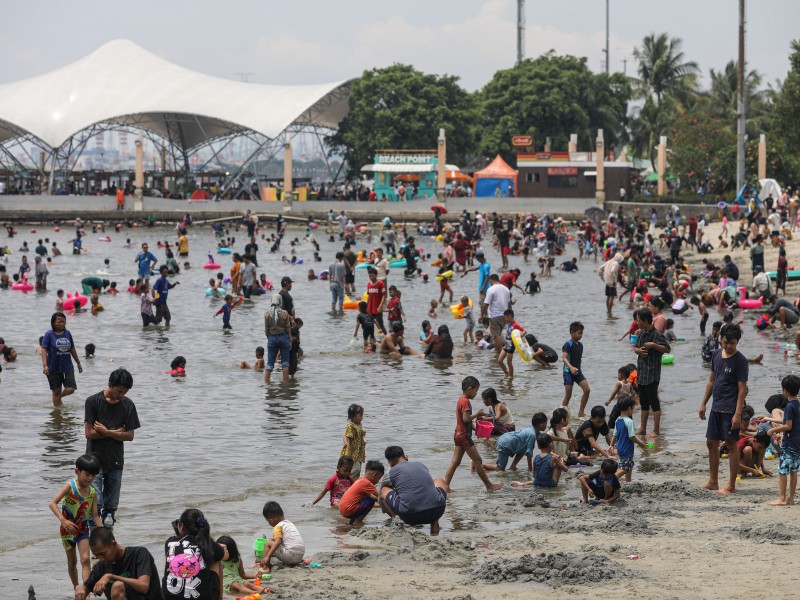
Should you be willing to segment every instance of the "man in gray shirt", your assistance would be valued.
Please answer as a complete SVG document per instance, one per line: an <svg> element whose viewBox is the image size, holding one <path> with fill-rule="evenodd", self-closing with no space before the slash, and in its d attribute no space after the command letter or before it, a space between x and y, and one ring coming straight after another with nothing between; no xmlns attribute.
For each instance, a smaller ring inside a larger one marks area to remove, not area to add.
<svg viewBox="0 0 800 600"><path fill-rule="evenodd" d="M256 278L256 269L249 255L245 255L243 258L243 264L240 270L242 285L242 293L245 298L250 298L252 293Z"/></svg>
<svg viewBox="0 0 800 600"><path fill-rule="evenodd" d="M342 313L343 307L346 269L344 262L344 252L337 252L335 262L329 266L329 286L331 293L331 311L335 313L338 305L338 311Z"/></svg>
<svg viewBox="0 0 800 600"><path fill-rule="evenodd" d="M431 534L440 531L439 520L443 515L446 507L446 484L442 478L433 479L425 465L419 462L410 462L400 446L390 446L385 449L385 456L390 466L389 481L385 482L380 492L381 506L391 517L398 516L409 525L431 524Z"/></svg>

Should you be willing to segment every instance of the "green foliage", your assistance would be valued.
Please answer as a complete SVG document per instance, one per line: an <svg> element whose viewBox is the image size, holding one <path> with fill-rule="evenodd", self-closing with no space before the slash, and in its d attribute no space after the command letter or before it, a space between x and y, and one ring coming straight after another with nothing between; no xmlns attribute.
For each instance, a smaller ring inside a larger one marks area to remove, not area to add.
<svg viewBox="0 0 800 600"><path fill-rule="evenodd" d="M730 60L722 71L710 70L710 90L703 97L705 110L711 115L719 118L723 125L732 131L736 132L738 113L738 61ZM750 138L757 138L759 134L767 132L768 118L770 109L767 91L758 89L763 81L761 75L755 71L751 71L745 75L746 132Z"/></svg>
<svg viewBox="0 0 800 600"><path fill-rule="evenodd" d="M375 149L436 149L439 128L444 128L447 136L447 162L459 164L476 146L476 128L478 113L473 96L460 87L457 77L424 74L407 65L396 64L386 68L365 71L359 80L353 81L349 104L349 114L341 123L338 131L327 140L333 152L341 154L347 162L350 176L358 176L361 166L373 163Z"/></svg>
<svg viewBox="0 0 800 600"><path fill-rule="evenodd" d="M598 127L604 129L606 145L610 147L626 141L627 105L632 93L628 79L619 73L611 76L593 74L588 68L584 57L558 56L552 51L539 57L523 61L512 68L496 72L492 79L478 94L482 114L480 151L488 157L498 153L508 160L512 160L511 136L533 134L537 148L542 148L546 137L550 137L554 148L566 149L571 133L578 133L581 147L593 146Z"/></svg>
<svg viewBox="0 0 800 600"><path fill-rule="evenodd" d="M792 45L792 53L790 57L790 70L784 82L781 90L776 94L775 113L775 131L781 138L790 152L800 153L800 40L793 40Z"/></svg>
<svg viewBox="0 0 800 600"><path fill-rule="evenodd" d="M702 112L682 114L674 122L670 135L671 156L669 158L669 171L681 179L681 185L696 190L701 184L706 186L708 191L714 193L721 193L735 186L735 158L736 136L717 119Z"/></svg>

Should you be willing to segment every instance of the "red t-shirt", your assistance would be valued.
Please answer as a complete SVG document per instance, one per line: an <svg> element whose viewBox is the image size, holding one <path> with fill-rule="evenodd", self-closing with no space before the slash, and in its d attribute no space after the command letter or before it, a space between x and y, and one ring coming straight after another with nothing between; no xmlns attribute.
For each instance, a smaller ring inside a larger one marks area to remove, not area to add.
<svg viewBox="0 0 800 600"><path fill-rule="evenodd" d="M370 495L377 495L377 491L373 483L365 477L361 477L352 484L342 497L339 504L340 514L344 516L352 515L357 509L359 503L365 498Z"/></svg>
<svg viewBox="0 0 800 600"><path fill-rule="evenodd" d="M500 278L500 282L504 285L510 289L517 281L517 275L514 273L508 272L503 274Z"/></svg>
<svg viewBox="0 0 800 600"><path fill-rule="evenodd" d="M455 431L455 436L467 436L471 435L472 429L472 422L465 423L463 419L463 413L468 412L471 416L472 412L472 408L470 400L466 396L462 395L457 402L456 411L456 415L457 419Z"/></svg>
<svg viewBox="0 0 800 600"><path fill-rule="evenodd" d="M369 282L367 287L368 303L367 312L374 315L380 312L379 308L386 294L385 284L378 279L375 283Z"/></svg>
<svg viewBox="0 0 800 600"><path fill-rule="evenodd" d="M330 500L331 506L338 506L339 503L344 494L353 484L353 478L349 475L345 478L340 477L337 472L326 482L325 489L330 492Z"/></svg>
<svg viewBox="0 0 800 600"><path fill-rule="evenodd" d="M390 321L397 321L401 320L401 303L400 298L394 298L389 299L387 306L387 316Z"/></svg>

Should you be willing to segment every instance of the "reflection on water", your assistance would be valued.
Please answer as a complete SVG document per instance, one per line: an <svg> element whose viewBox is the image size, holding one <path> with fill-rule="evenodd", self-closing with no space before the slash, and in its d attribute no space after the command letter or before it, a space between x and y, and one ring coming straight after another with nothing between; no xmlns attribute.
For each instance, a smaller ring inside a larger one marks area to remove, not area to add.
<svg viewBox="0 0 800 600"><path fill-rule="evenodd" d="M76 458L74 449L85 439L83 433L83 419L76 416L77 408L67 407L60 409L54 409L50 411L50 418L41 425L39 434L43 442L41 459L46 464L41 476L53 481L60 481L74 464ZM65 402L69 399L65 398Z"/></svg>

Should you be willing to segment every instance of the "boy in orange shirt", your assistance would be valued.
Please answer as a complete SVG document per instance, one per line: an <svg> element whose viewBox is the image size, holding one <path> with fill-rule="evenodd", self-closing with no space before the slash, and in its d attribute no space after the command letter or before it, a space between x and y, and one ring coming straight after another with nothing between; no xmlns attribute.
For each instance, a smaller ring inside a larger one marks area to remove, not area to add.
<svg viewBox="0 0 800 600"><path fill-rule="evenodd" d="M339 511L342 516L349 519L350 524L360 524L371 510L378 499L376 485L381 479L384 473L384 466L378 461L371 460L366 463L364 476L355 481L346 491L339 502Z"/></svg>

